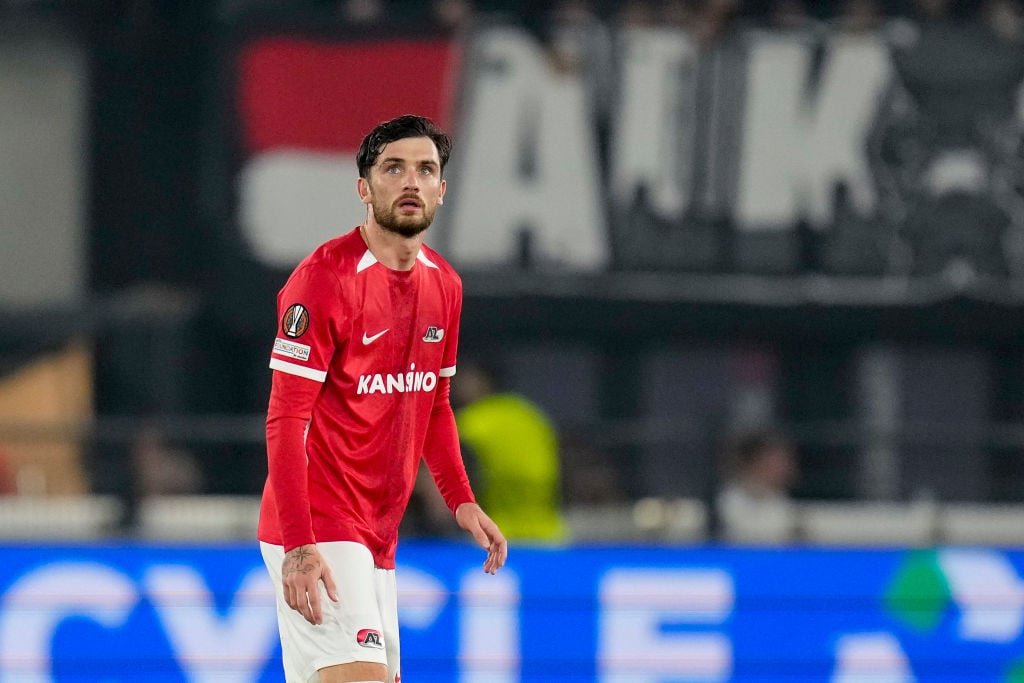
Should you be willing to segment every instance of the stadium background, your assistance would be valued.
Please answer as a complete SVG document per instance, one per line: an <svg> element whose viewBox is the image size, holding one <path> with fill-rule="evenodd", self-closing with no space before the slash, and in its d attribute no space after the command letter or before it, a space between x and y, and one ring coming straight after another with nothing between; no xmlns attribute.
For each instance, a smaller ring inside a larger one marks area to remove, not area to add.
<svg viewBox="0 0 1024 683"><path fill-rule="evenodd" d="M1019 680L1024 529L1021 223L1024 219L1023 60L1018 7L998 0L954 5L955 24L924 21L917 6L883 5L876 21L861 3L813 5L803 17L789 4L653 3L686 11L649 23L621 23L640 3L598 3L596 18L558 22L548 3L480 3L471 32L448 33L431 26L426 3L392 2L381 20L356 25L327 2L140 2L0 2L0 312L0 450L5 458L0 523L10 561L0 578L0 678L15 680L277 680L272 639L251 538L255 496L265 474L262 427L274 295L295 257L359 219L345 196L357 137L379 119L413 110L434 116L456 134L450 198L430 238L461 269L466 287L462 354L500 353L513 387L543 405L559 427L574 547L524 552L499 583L478 581L464 547L418 539L405 550L409 680L519 681L830 680ZM761 422L786 428L799 444L801 517L791 533L726 544L715 537L709 502L719 483L714 452L723 433Z"/></svg>

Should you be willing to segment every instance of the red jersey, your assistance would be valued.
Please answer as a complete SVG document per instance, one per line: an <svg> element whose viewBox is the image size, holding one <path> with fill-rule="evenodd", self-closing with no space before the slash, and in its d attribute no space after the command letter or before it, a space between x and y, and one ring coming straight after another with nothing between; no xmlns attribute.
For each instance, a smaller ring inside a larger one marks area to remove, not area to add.
<svg viewBox="0 0 1024 683"><path fill-rule="evenodd" d="M453 414L448 401L448 379L455 371L462 296L462 282L452 267L424 244L411 271L394 271L375 260L357 229L322 245L299 264L278 295L279 328L269 364L275 371L267 417L269 477L263 494L258 539L290 548L319 541L357 541L371 549L378 567L393 568L398 528L412 492L420 459L424 456L450 509L474 500L460 455Z"/></svg>

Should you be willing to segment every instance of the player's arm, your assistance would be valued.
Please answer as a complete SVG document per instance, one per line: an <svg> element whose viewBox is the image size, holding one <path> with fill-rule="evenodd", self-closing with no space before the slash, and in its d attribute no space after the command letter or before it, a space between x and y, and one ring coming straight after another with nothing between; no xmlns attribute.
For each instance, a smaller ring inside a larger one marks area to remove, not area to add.
<svg viewBox="0 0 1024 683"><path fill-rule="evenodd" d="M286 603L314 624L322 624L322 610L317 584L322 580L331 599L337 601L336 589L330 569L320 556L313 533L310 509L305 448L305 432L316 397L321 387L320 383L306 378L275 370L273 374L271 395L267 421L268 473L270 485L274 493L285 553L282 565L283 591Z"/></svg>
<svg viewBox="0 0 1024 683"><path fill-rule="evenodd" d="M507 542L500 530L475 501L466 472L459 445L456 423L449 399L450 379L443 376L438 383L425 445L424 459L441 494L460 527L469 532L480 546L489 552L483 568L492 575L504 565L507 557Z"/></svg>
<svg viewBox="0 0 1024 683"><path fill-rule="evenodd" d="M305 445L305 431L311 416L313 404L322 384L318 382L274 369L266 425L266 431L269 481L274 494L278 517L286 552L298 546L314 543L308 487Z"/></svg>
<svg viewBox="0 0 1024 683"><path fill-rule="evenodd" d="M331 598L337 600L335 588L330 569L320 556L313 531L307 471L306 430L334 351L332 320L338 313L330 304L341 300L336 278L326 269L307 265L296 270L278 297L278 312L281 323L270 364L274 370L266 427L268 454L268 480L275 504L285 552L282 568L284 597L288 605L301 613L311 624L323 623L317 582L322 580Z"/></svg>

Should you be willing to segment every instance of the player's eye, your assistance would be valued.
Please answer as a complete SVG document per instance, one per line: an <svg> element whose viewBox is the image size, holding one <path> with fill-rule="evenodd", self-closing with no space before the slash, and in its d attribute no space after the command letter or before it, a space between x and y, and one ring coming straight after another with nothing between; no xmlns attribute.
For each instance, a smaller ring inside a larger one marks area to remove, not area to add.
<svg viewBox="0 0 1024 683"><path fill-rule="evenodd" d="M434 171L432 166L422 166L420 170L421 175L428 175L426 176L432 175Z"/></svg>
<svg viewBox="0 0 1024 683"><path fill-rule="evenodd" d="M401 169L399 165L395 164L390 164L385 167L384 171L388 174L396 175L401 173Z"/></svg>

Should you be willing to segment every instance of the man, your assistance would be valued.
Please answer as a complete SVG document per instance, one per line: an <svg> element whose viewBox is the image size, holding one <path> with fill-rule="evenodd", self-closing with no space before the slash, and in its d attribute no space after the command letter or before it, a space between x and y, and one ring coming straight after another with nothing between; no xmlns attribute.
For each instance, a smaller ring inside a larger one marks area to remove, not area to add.
<svg viewBox="0 0 1024 683"><path fill-rule="evenodd" d="M508 539L557 544L567 538L567 529L561 510L561 467L558 438L555 427L540 407L518 393L501 389L501 372L493 362L468 362L463 359L458 377L453 381L452 396L459 436L472 473L476 493Z"/></svg>
<svg viewBox="0 0 1024 683"><path fill-rule="evenodd" d="M795 446L785 434L769 428L761 428L742 432L730 439L724 452L725 480L715 499L717 522L721 536L726 540L744 542L780 542L789 539L794 530L795 512L792 500L792 492L797 482L799 471Z"/></svg>
<svg viewBox="0 0 1024 683"><path fill-rule="evenodd" d="M422 240L447 187L442 175L452 147L448 136L423 117L404 116L380 124L365 137L357 154L357 192L367 208L365 224L322 245L297 266L278 296L279 327L269 366L274 369L267 421L269 475L262 502L258 536L266 566L277 589L278 617L286 679L289 683L400 682L399 649L394 562L399 525L413 488L420 458L424 459L456 522L488 551L483 570L493 574L505 563L508 545L500 530L475 502L461 457L453 413L449 401L449 381L455 372L462 289L458 274Z"/></svg>

